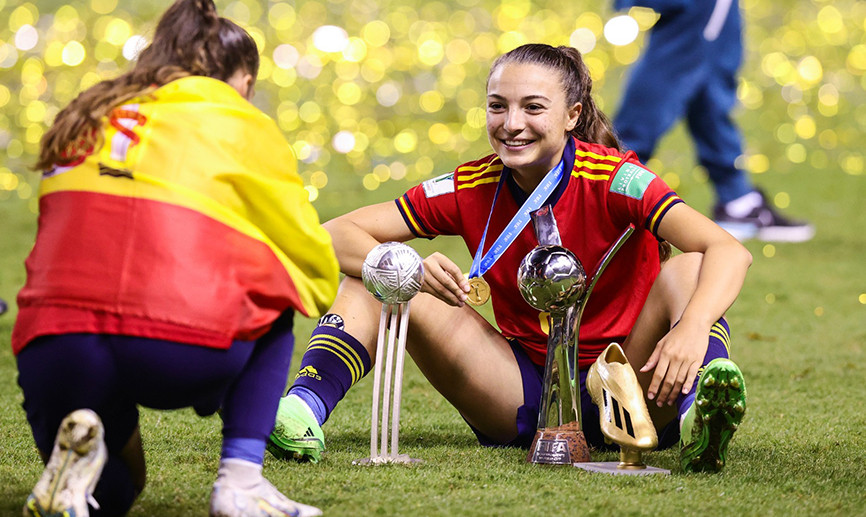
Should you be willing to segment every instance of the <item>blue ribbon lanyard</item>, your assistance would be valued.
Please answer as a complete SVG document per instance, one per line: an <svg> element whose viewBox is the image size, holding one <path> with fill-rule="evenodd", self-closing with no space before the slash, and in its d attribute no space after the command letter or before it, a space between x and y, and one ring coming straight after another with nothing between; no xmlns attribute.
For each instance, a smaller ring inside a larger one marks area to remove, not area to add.
<svg viewBox="0 0 866 517"><path fill-rule="evenodd" d="M471 278L482 276L490 269L514 241L530 220L530 213L541 207L544 202L559 183L562 177L564 166L564 158L559 164L548 172L526 200L502 232L497 238L487 253L482 255L484 245L495 205L505 179L504 170L497 187L485 228L471 266L469 276Z"/></svg>

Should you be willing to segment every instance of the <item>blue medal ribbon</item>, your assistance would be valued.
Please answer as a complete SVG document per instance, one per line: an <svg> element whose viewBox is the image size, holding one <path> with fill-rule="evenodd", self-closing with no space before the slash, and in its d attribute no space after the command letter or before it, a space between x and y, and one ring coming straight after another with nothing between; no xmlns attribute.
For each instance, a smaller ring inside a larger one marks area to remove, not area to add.
<svg viewBox="0 0 866 517"><path fill-rule="evenodd" d="M500 177L482 237L470 268L469 278L479 277L485 274L504 253L522 231L530 219L530 213L541 207L544 202L559 183L562 177L564 166L564 158L557 166L550 170L536 187L486 253L482 255L487 234L495 205L505 179L504 172Z"/></svg>

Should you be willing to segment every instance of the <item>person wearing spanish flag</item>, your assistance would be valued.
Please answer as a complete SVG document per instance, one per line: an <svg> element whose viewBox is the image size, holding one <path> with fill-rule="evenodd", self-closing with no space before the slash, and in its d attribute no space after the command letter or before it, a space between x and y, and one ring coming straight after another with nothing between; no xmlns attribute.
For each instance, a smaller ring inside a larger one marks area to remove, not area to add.
<svg viewBox="0 0 866 517"><path fill-rule="evenodd" d="M586 307L581 324L579 361L584 432L590 445L604 447L597 410L584 387L587 370L610 342L620 343L635 369L663 448L675 444L682 430L683 469L718 471L724 464L730 439L745 410L745 386L740 370L728 357L729 330L723 315L738 296L752 257L737 240L689 206L631 152L623 152L605 116L593 103L591 77L577 49L530 43L502 55L494 62L487 80L486 111L488 139L495 152L414 187L395 201L363 207L323 224L332 236L342 272L346 274L333 306L314 331L295 382L280 406L268 449L283 457L318 460L325 443L320 427L350 387L368 372L375 353L379 307L359 278L365 255L379 243L459 234L475 258L467 279L451 259L437 252L425 258L422 291L414 298L406 348L428 381L459 411L483 445L528 447L536 431L547 342L545 319L523 301L517 285L517 270L522 258L538 244L528 214L542 206L551 205L562 241L585 265L595 265L629 225L638 229L608 265ZM466 303L484 303L489 295L498 330ZM705 376L725 377L727 389L696 383L700 368ZM669 259L670 244L684 252Z"/></svg>
<svg viewBox="0 0 866 517"><path fill-rule="evenodd" d="M37 168L43 170L37 240L26 262L27 282L18 295L19 312L12 336L27 417L46 468L25 505L25 515L125 515L144 486L145 474L138 405L159 409L192 407L202 416L221 410L223 433L221 460L210 502L210 515L319 515L318 509L290 501L262 476L263 454L287 377L293 347L292 324L294 312L316 318L332 303L338 286L338 266L328 233L322 228L297 172L297 159L275 123L250 103L260 60L256 44L245 30L217 13L212 0L177 0L161 17L150 45L141 52L132 71L87 89L61 111L43 140Z"/></svg>

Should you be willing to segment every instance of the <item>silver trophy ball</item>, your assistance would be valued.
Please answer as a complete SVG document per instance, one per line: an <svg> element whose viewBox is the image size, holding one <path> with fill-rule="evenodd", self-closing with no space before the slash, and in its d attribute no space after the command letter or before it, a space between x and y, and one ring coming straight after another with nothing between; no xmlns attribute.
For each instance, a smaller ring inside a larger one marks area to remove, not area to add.
<svg viewBox="0 0 866 517"><path fill-rule="evenodd" d="M364 261L361 272L363 282L368 291L378 300L385 304L405 303L417 294L421 287L424 275L424 270L422 258L411 246L398 242L386 242L376 246L369 252Z"/></svg>
<svg viewBox="0 0 866 517"><path fill-rule="evenodd" d="M526 302L537 310L552 312L565 310L575 304L586 293L587 279L583 266L574 254L566 248L556 245L536 246L525 256L518 269L518 284L521 294Z"/></svg>

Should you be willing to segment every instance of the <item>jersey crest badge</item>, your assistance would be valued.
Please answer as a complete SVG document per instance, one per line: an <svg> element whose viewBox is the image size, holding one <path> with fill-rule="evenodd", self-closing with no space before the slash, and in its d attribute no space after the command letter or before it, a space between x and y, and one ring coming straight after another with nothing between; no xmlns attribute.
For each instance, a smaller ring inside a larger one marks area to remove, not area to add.
<svg viewBox="0 0 866 517"><path fill-rule="evenodd" d="M641 200L649 185L656 176L648 170L634 163L626 162L620 167L611 183L610 191L636 199Z"/></svg>

